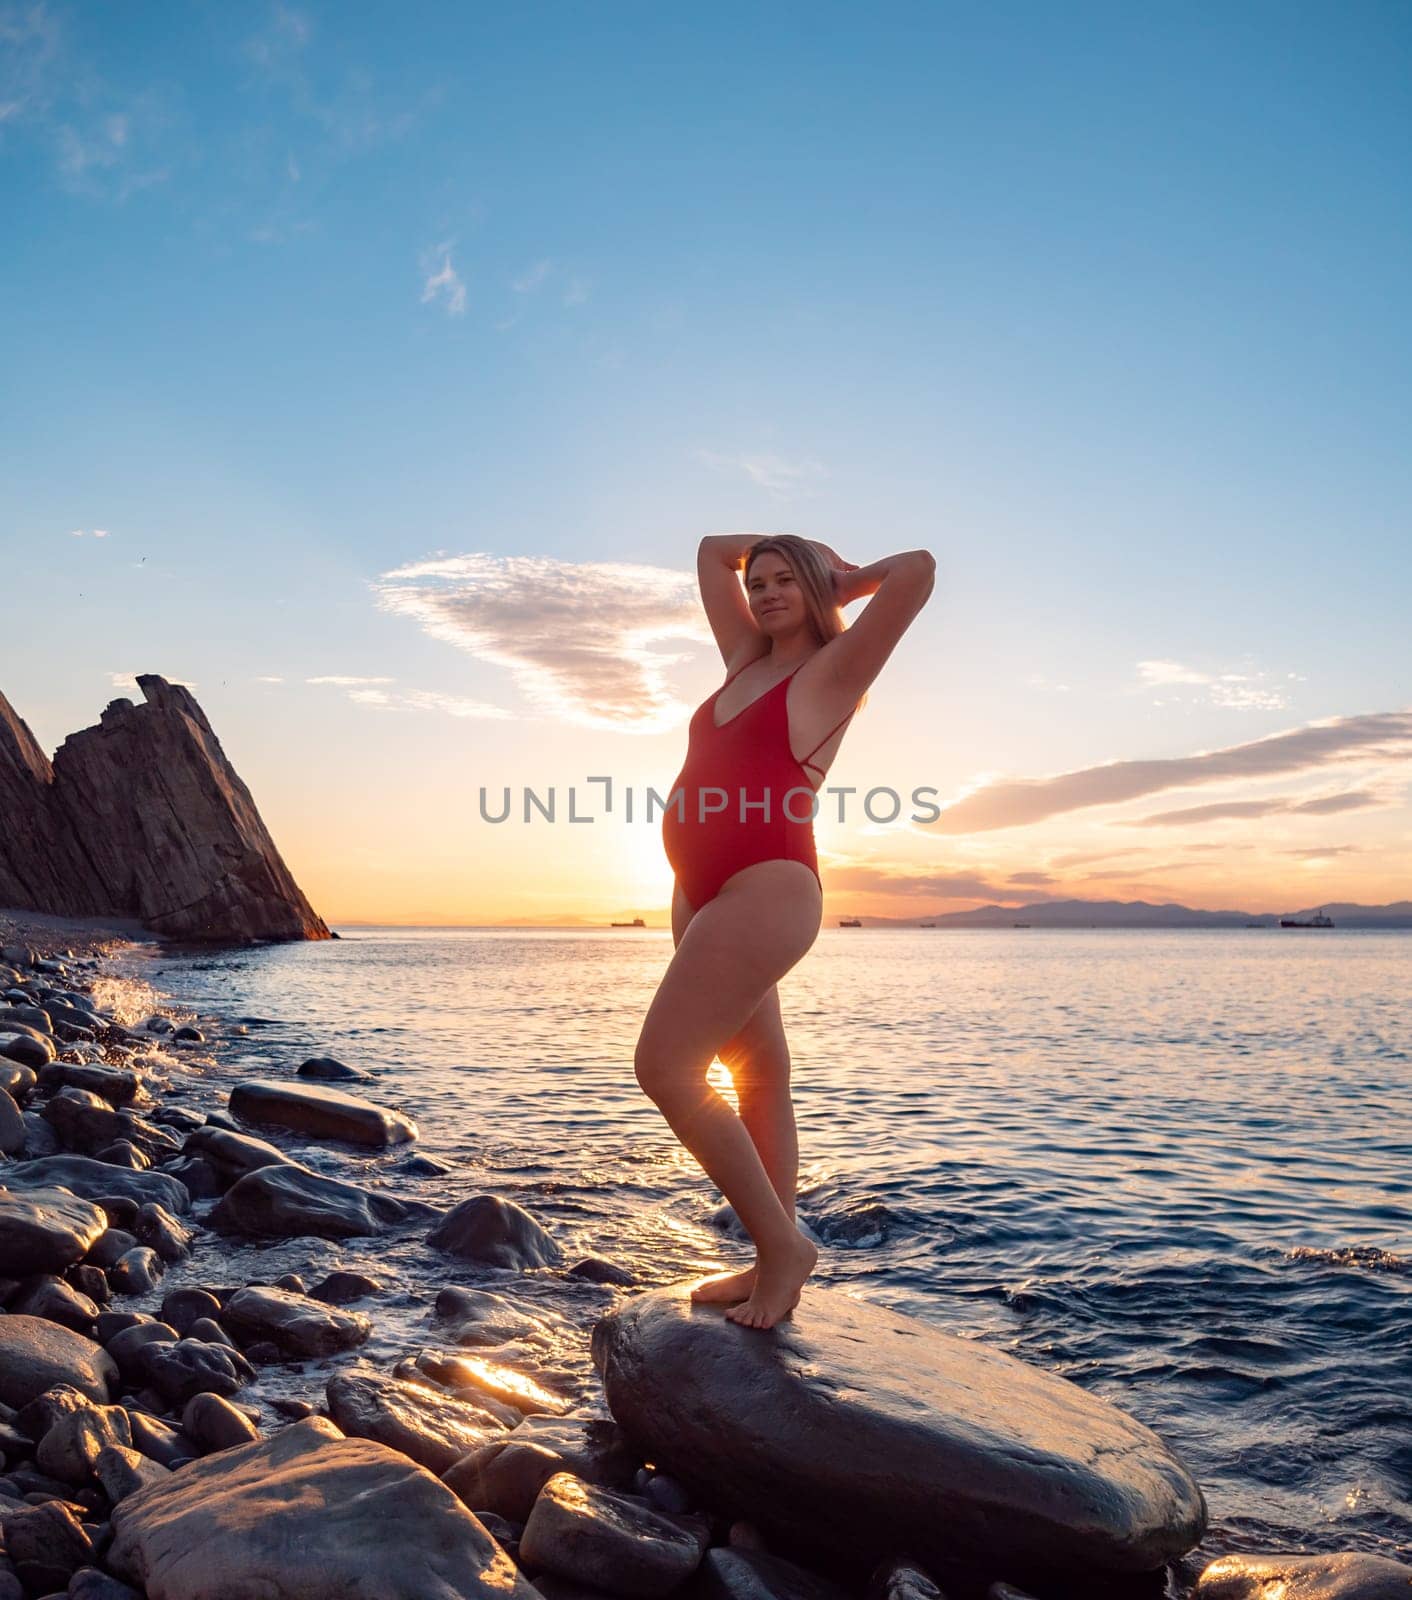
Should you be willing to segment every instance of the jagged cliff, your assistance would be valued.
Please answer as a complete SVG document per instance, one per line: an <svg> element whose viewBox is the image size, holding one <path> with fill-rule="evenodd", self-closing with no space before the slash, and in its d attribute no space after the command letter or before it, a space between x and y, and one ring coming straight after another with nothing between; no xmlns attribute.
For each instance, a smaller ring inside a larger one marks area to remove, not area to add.
<svg viewBox="0 0 1412 1600"><path fill-rule="evenodd" d="M198 703L186 688L149 673L136 678L146 704L118 698L105 709L98 725L68 736L50 763L27 726L0 692L0 904L66 916L133 917L162 937L230 942L258 939L311 939L331 936L287 870L245 785L231 766Z"/></svg>

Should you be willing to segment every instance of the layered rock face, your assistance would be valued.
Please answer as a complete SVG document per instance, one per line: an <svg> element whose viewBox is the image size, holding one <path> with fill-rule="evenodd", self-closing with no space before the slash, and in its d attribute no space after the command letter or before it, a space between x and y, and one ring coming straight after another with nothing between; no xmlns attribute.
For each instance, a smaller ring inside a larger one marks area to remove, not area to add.
<svg viewBox="0 0 1412 1600"><path fill-rule="evenodd" d="M0 904L58 915L133 918L164 938L219 941L328 938L329 931L295 883L263 823L249 791L231 766L198 703L187 689L150 674L137 677L146 703L117 699L104 710L99 724L67 737L51 763L2 693L0 706Z"/></svg>

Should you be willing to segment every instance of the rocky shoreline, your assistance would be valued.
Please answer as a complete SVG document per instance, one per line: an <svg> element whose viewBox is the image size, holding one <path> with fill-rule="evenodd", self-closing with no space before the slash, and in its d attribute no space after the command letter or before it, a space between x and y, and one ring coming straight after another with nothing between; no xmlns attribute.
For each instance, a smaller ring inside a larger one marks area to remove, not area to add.
<svg viewBox="0 0 1412 1600"><path fill-rule="evenodd" d="M596 1256L574 1261L551 1231L513 1201L483 1193L446 1210L356 1181L353 1153L414 1146L415 1123L358 1095L362 1074L326 1056L233 1088L225 1104L171 1066L204 1038L161 1013L124 1023L93 998L106 959L131 926L0 916L0 1600L208 1600L504 1596L548 1600L680 1595L689 1600L976 1600L1194 1593L1201 1600L1371 1600L1412 1596L1412 1569L1372 1555L1226 1555L1197 1572L1183 1561L1205 1534L1207 1506L1188 1470L1154 1433L1081 1388L990 1348L811 1284L792 1321L763 1336L689 1302L681 1286L639 1291L625 1270ZM340 1261L338 1244L369 1251L410 1234L425 1239L452 1279L430 1295L419 1348L389 1351L376 1326L392 1292L366 1254ZM556 1353L566 1334L513 1285L540 1274L603 1286L590 1354L600 1386L586 1392ZM320 1246L320 1272L230 1273L294 1239Z"/></svg>

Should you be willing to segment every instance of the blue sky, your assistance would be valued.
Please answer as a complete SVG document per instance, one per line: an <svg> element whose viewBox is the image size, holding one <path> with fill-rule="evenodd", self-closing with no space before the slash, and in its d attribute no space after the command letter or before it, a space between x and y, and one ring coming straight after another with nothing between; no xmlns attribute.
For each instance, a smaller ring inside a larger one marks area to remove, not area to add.
<svg viewBox="0 0 1412 1600"><path fill-rule="evenodd" d="M11 585L0 685L49 750L143 670L190 682L315 905L332 918L478 920L664 913L671 879L652 830L488 830L475 811L478 784L570 783L598 770L665 787L680 764L687 715L722 676L688 589L697 538L728 529L803 531L859 561L922 545L940 562L934 599L888 666L831 776L966 799L975 832L820 824L830 909L904 916L1023 890L1269 907L1410 894L1408 671L1412 14L1405 5L290 6L0 4L0 537ZM1077 784L1083 805L997 828L1007 786L1221 750L1247 753L1173 769L1154 799L1112 800L1104 776ZM1233 806L1247 809L1168 825L1146 817ZM1262 740L1296 737L1274 775Z"/></svg>

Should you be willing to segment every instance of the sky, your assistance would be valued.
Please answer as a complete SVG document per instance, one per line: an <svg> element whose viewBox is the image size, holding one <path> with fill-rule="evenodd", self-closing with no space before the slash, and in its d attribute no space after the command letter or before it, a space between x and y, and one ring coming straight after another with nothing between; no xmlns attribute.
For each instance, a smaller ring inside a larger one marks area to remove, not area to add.
<svg viewBox="0 0 1412 1600"><path fill-rule="evenodd" d="M827 914L901 917L1073 896L1268 911L1412 897L1412 538L1412 11L1404 4L714 4L62 4L0 4L0 549L6 580L0 687L49 752L150 671L190 685L313 906L332 923L666 922L673 879L643 802L679 771L690 713L724 678L693 584L703 533L801 532L859 563L922 547L937 557L937 587L849 728L816 829ZM558 794L555 823L519 813L524 788Z"/></svg>

